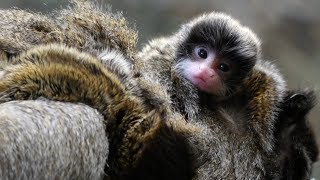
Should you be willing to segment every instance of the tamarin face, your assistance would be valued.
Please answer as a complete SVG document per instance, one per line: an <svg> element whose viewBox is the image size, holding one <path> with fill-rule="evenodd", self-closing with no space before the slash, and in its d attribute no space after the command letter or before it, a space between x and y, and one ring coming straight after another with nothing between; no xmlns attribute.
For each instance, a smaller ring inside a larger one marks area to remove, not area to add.
<svg viewBox="0 0 320 180"><path fill-rule="evenodd" d="M214 95L221 96L228 96L233 94L239 87L245 78L252 69L259 55L260 44L254 33L247 28L241 25L230 17L219 13L213 13L201 16L182 27L179 33L182 40L178 47L177 60L175 68L179 73L181 75L188 80L201 91Z"/></svg>

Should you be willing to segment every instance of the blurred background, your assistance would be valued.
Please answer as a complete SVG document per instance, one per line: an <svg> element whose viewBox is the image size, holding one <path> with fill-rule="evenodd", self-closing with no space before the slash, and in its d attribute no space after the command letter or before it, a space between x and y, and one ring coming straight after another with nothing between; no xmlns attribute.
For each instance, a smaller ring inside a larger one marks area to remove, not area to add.
<svg viewBox="0 0 320 180"><path fill-rule="evenodd" d="M113 10L118 10L123 11L124 15L139 31L139 49L145 43L153 38L165 35L170 35L178 29L179 25L187 21L191 18L205 12L216 11L222 11L227 13L240 20L242 24L246 25L253 29L261 39L263 43L263 54L264 58L275 62L287 80L290 88L303 88L310 87L316 89L319 97L320 98L320 25L320 0L270 0L266 1L262 0L189 0L108 0L110 1L96 0L103 4L110 4ZM0 0L0 8L4 8L15 7L48 13L55 9L66 6L68 4L67 0ZM311 123L318 138L318 144L320 144L320 107L319 103L313 110L310 115ZM320 180L320 161L314 166L314 177Z"/></svg>

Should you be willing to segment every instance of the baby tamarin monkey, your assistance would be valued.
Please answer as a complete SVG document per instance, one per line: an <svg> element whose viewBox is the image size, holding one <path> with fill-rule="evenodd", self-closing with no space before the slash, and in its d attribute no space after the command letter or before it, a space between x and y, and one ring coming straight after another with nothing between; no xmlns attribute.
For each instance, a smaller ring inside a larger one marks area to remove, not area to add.
<svg viewBox="0 0 320 180"><path fill-rule="evenodd" d="M258 59L260 59L260 42L254 33L248 28L243 26L231 17L221 13L211 13L196 18L188 23L183 25L179 31L174 35L170 37L157 39L150 42L139 54L141 61L136 62L136 67L138 74L154 77L163 84L164 84L171 94L180 111L186 112L191 120L198 110L196 103L199 100L198 95L210 95L210 100L215 102L227 99L233 96L241 90L247 89L245 85L250 79L255 72L253 68ZM279 86L284 86L280 76L279 81ZM270 73L277 73L272 68ZM264 65L261 63L256 69ZM268 64L263 66L269 66Z"/></svg>
<svg viewBox="0 0 320 180"><path fill-rule="evenodd" d="M221 14L210 14L207 19L203 19L208 16L204 16L200 17L184 27L184 30L177 34L177 38L181 38L182 42L178 44L175 61L173 65L173 72L189 81L201 91L214 96L213 100L224 99L233 95L239 90L244 83L245 78L249 75L259 56L260 47L260 43L256 36L247 28L242 26L237 22L229 17Z"/></svg>
<svg viewBox="0 0 320 180"><path fill-rule="evenodd" d="M209 13L198 17L183 25L178 32L168 38L161 38L151 41L139 54L139 59L135 66L138 77L147 84L154 82L162 84L169 93L174 107L191 121L203 122L209 126L214 135L206 138L221 139L219 148L226 147L221 151L226 151L225 157L228 159L224 161L226 171L218 175L209 169L218 169L218 156L213 153L206 156L203 165L199 167L199 178L211 177L249 179L263 178L266 174L266 169L264 164L273 150L274 139L273 134L274 122L277 117L279 105L282 101L285 88L285 83L278 71L271 63L261 60L260 53L260 42L256 36L251 30L229 16L221 13ZM222 162L220 169L224 166Z"/></svg>

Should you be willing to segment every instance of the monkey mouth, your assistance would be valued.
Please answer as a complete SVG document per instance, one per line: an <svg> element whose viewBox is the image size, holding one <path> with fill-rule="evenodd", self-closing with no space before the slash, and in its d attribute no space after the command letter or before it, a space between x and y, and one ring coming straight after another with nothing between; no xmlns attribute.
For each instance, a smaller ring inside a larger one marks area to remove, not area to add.
<svg viewBox="0 0 320 180"><path fill-rule="evenodd" d="M206 84L206 80L202 77L194 77L193 82L196 84Z"/></svg>
<svg viewBox="0 0 320 180"><path fill-rule="evenodd" d="M201 90L206 91L208 88L208 84L206 80L204 78L200 77L195 77L193 82L195 86L196 86Z"/></svg>
<svg viewBox="0 0 320 180"><path fill-rule="evenodd" d="M195 77L196 80L200 82L206 83L206 80L202 77Z"/></svg>

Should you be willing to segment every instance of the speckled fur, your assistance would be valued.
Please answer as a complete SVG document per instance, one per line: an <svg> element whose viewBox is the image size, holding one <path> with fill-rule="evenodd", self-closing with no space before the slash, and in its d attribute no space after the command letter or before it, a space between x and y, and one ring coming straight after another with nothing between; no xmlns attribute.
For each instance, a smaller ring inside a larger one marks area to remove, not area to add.
<svg viewBox="0 0 320 180"><path fill-rule="evenodd" d="M13 101L0 104L0 176L2 180L18 179L102 179L105 175L104 168L108 155L109 142L105 132L105 128L101 114L94 109L82 104L67 103L50 101L44 99L35 101Z"/></svg>
<svg viewBox="0 0 320 180"><path fill-rule="evenodd" d="M171 122L180 121L185 121L178 116L175 121L165 120L169 117L174 117L164 108L159 108L150 110L139 97L136 93L135 89L126 89L126 81L121 81L116 72L111 71L100 63L99 60L89 54L80 52L74 48L69 48L63 45L52 44L48 45L37 46L23 53L12 60L12 64L4 68L4 74L0 81L0 102L5 102L15 100L31 100L43 97L52 100L68 102L80 102L88 105L96 109L103 115L106 126L106 134L109 140L109 152L106 169L109 178L114 179L150 178L155 179L163 179L183 177L184 179L191 176L189 169L187 144L182 133L177 133L176 129L171 126ZM162 174L163 171L168 172L168 174ZM145 172L146 167L150 172ZM171 155L175 157L176 159L172 159ZM158 155L165 154L164 157Z"/></svg>
<svg viewBox="0 0 320 180"><path fill-rule="evenodd" d="M8 10L2 10L4 28L1 33L6 32L9 36L0 36L7 41L0 43L2 61L1 72L1 101L9 107L19 107L19 101L13 101L9 103L6 101L31 99L25 106L38 102L37 98L41 96L53 100L76 103L81 102L97 109L104 117L109 145L109 149L99 149L95 155L91 153L86 157L80 156L73 162L82 162L84 166L76 164L65 169L60 169L61 174L57 178L68 179L73 178L101 178L101 164L92 165L96 157L105 158L108 154L108 158L105 164L105 179L176 179L180 178L187 179L191 176L187 147L183 134L175 131L178 122L185 123L178 113L175 121L165 122L166 116L174 117L172 113L165 113L161 109L171 110L168 106L164 106L165 101L161 104L149 104L152 100L141 98L145 95L160 102L166 96L164 92L158 97L158 91L139 90L132 78L130 61L134 58L137 36L136 31L132 30L120 13L114 15L110 11L105 12L94 3L79 1L74 1L74 6L64 10L59 11L52 17L21 10L16 10L21 14L18 18ZM2 177L19 177L32 174L26 178L56 177L54 172L41 172L28 161L23 161L29 168L22 171L3 171ZM11 111L5 111L10 117L8 121L15 121L21 117L29 117L25 120L33 122L41 119L38 115L32 116L27 112L18 114L14 116ZM42 31L42 27L30 28L30 23L39 21L48 25L48 31ZM73 121L72 114L77 112L65 112L55 115L65 117L65 121ZM22 154L11 154L14 162L21 155L29 156L29 151L18 151ZM50 102L43 103L44 109L40 115L51 115L45 111L50 109ZM39 134L44 142L39 139L39 143L50 142L50 136ZM68 147L60 146L59 151L70 151ZM141 83L141 86L151 86L155 89L160 89L153 85ZM91 115L88 120L98 119L97 115ZM20 133L31 133L26 129L22 128ZM78 132L78 138L84 138L83 132ZM54 171L57 166L48 162L43 162L52 166ZM83 149L83 153L89 151L96 147ZM54 38L47 41L43 36L48 36ZM108 144L108 142L100 142L98 138L95 143ZM92 177L86 173L92 169ZM66 110L71 105L65 102ZM88 170L82 168L93 165ZM9 26L9 22L13 22L14 26ZM30 20L25 18L26 15L30 16ZM16 35L12 34L16 27ZM19 136L17 131L13 136ZM76 174L69 173L77 170ZM82 147L71 143L75 147ZM30 144L24 144L27 148ZM51 44L57 43L65 45ZM185 131L183 126L181 131ZM72 137L67 137L71 141ZM54 146L54 141L50 145ZM58 158L68 158L62 156Z"/></svg>
<svg viewBox="0 0 320 180"><path fill-rule="evenodd" d="M101 54L101 58L94 58L100 62L117 76L121 82L126 82L121 87L133 90L134 85L129 72L118 68L113 59L119 59L120 66L129 63L133 57L137 39L137 34L135 30L129 27L127 22L120 12L113 13L108 9L90 1L73 0L71 8L58 10L51 16L24 10L14 9L0 10L1 23L0 42L0 78L4 78L8 68L21 68L20 75L29 77L38 73L43 75L32 80L40 80L48 77L40 71L33 71L46 55L38 48L41 57L32 57L28 60L36 60L36 64L29 63L11 66L14 59L22 53L40 44L61 43L89 53L97 57ZM86 121L93 126L105 127L100 114L86 105L80 105L77 109L73 103L61 103L57 105L50 101L41 101L37 99L28 101L12 101L1 105L1 122L18 122L24 120L31 123L35 122L40 124L43 117L60 117L61 121L65 120L64 124L74 124L76 136L72 137L67 133L58 134L65 137L70 146L55 146L66 141L57 138L54 142L51 136L39 131L39 139L32 139L40 144L47 144L48 148L53 147L59 152L70 152L72 146L82 152L68 162L69 154L61 154L62 156L50 156L55 153L48 150L47 154L33 158L49 158L50 162L44 159L42 163L49 166L52 171L44 171L27 159L21 159L23 166L13 166L8 170L7 165L1 163L0 179L20 177L35 179L41 179L45 177L63 179L97 179L104 178L107 157L109 153L109 144L106 134L96 131L92 133L92 147L82 148L81 144L86 144L86 130L91 131L90 126L85 126L83 131L81 124L77 124L78 120ZM81 53L75 49L71 50L67 48L66 52L61 50L61 46L56 55L60 54L61 60L66 60L66 62L41 64L46 67L49 73L55 73L58 77L62 78L59 73L71 66L66 64L70 56L66 56L67 52ZM33 151L18 150L19 146L13 142L9 145L8 142L1 145L1 149L10 146L14 147L10 152L3 149L11 157L10 162L16 162L19 156L30 157ZM83 72L79 72L75 67L67 71L71 76L74 71L74 82L63 81L66 89L72 92L80 90L71 86ZM12 134L2 132L4 136L18 137L30 134L34 130L23 126ZM48 83L54 82L50 88L56 92L61 90L59 82L51 79ZM32 99L44 92L35 92L28 96ZM74 119L85 112L89 114L82 119ZM34 146L34 152L41 151L42 145ZM27 143L20 146L32 149L32 144ZM64 101L75 101L76 96L68 99L60 98ZM37 110L36 104L43 106L43 110ZM90 104L100 101L100 95L96 94L97 101ZM32 91L37 86L29 87L28 90ZM49 130L51 125L42 124ZM84 54L84 59L93 57ZM31 68L24 71L24 65ZM94 164L98 158L104 159ZM20 98L25 99L23 91ZM56 129L55 133L60 133L60 129ZM6 101L12 99L11 97L2 100ZM65 163L61 168L59 163ZM31 110L34 106L36 113ZM67 161L60 162L60 158ZM15 112L9 109L18 109ZM97 64L93 63L92 69ZM88 89L88 84L83 84ZM104 88L98 84L98 88ZM19 171L13 169L18 167ZM79 144L72 144L79 141Z"/></svg>
<svg viewBox="0 0 320 180"><path fill-rule="evenodd" d="M88 52L94 55L98 55L105 49L109 48L121 51L126 57L133 58L134 53L137 41L137 33L133 28L129 28L128 22L125 19L120 12L112 13L110 8L103 7L93 2L89 1L74 0L72 1L72 6L66 9L57 10L52 16L37 13L18 9L0 10L0 16L1 20L0 25L0 48L1 52L8 59L38 44L57 43L62 43L79 49L79 50Z"/></svg>
<svg viewBox="0 0 320 180"><path fill-rule="evenodd" d="M125 57L133 58L136 50L137 38L138 38L136 30L129 27L127 20L123 17L121 12L112 13L110 8L102 7L91 1L78 1L72 0L74 7L73 7L59 11L56 16L57 22L63 30L63 34L67 39L64 43L71 46L79 48L82 50L98 55L106 48L116 49L121 52L122 52Z"/></svg>
<svg viewBox="0 0 320 180"><path fill-rule="evenodd" d="M9 59L13 56L31 47L36 44L56 41L57 42L62 42L63 38L60 27L56 24L55 24L53 20L46 16L28 11L17 9L10 9L6 10L0 10L0 16L1 20L0 25L0 45L1 53L5 55L4 57Z"/></svg>

